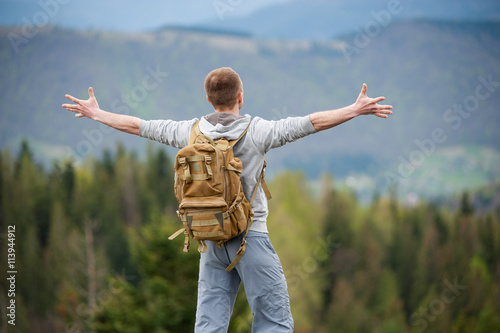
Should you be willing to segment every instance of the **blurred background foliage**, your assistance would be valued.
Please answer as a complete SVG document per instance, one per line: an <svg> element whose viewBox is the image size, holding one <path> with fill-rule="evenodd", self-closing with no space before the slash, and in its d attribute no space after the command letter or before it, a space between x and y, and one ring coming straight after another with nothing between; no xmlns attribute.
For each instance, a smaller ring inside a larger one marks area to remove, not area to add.
<svg viewBox="0 0 500 333"><path fill-rule="evenodd" d="M173 177L171 156L150 143L144 161L120 145L104 154L102 158L89 157L78 167L70 160L60 160L47 169L34 160L29 143L25 142L14 157L7 148L0 153L0 227L4 235L9 225L16 225L16 257L19 267L16 295L17 305L17 326L8 328L10 332L192 332L196 305L198 253L192 250L188 255L182 252L182 240L169 241L167 237L181 225L174 213L176 204L171 185ZM281 259L286 274L297 332L498 332L500 328L500 237L499 210L477 213L472 202L477 193L466 193L449 199L455 203L454 208L447 208L428 201L409 206L399 200L396 187L386 196L375 193L370 204L361 204L349 187L336 185L332 175L323 175L321 191L314 191L303 172L282 171L269 183L274 197L270 202L269 226L271 239ZM250 332L252 318L242 287L231 322L230 332ZM4 269L0 275L1 286L5 289L6 273ZM0 256L6 257L7 245L2 242ZM2 328L6 328L5 316L1 316ZM5 305L5 293L0 301Z"/></svg>
<svg viewBox="0 0 500 333"><path fill-rule="evenodd" d="M500 332L500 117L500 2L496 0L343 1L303 0L203 1L191 0L112 1L0 0L0 263L0 332L191 332L194 326L199 253L182 253L182 240L168 241L166 237L179 228L173 186L172 159L176 150L106 128L90 120L76 119L61 107L66 93L86 99L88 86L93 86L102 109L149 119L188 119L212 112L203 92L203 80L210 69L232 66L243 78L245 95L244 113L274 120L352 104L365 81L369 97L384 95L396 112L387 120L363 116L337 128L305 138L269 154L267 173L273 195L268 224L271 238L285 269L297 332L468 332ZM9 225L16 225L16 326L6 325L6 234ZM229 332L251 332L252 315L241 286Z"/></svg>

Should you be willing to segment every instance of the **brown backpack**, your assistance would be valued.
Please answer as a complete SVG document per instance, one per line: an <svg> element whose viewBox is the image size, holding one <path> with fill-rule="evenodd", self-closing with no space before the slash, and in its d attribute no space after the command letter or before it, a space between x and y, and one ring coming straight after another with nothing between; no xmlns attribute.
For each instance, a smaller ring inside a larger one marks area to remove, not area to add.
<svg viewBox="0 0 500 333"><path fill-rule="evenodd" d="M168 238L173 239L184 232L185 239L183 252L189 252L189 237L198 240L200 253L206 252L206 240L215 241L219 249L227 241L245 232L236 258L226 270L231 271L246 251L246 236L253 220L253 213L251 206L260 182L269 200L270 197L269 191L264 181L264 174L265 162L250 202L245 198L240 178L243 166L239 158L234 157L233 147L247 132L249 125L237 140L229 141L224 138L214 141L200 132L197 122L192 129L188 145L177 152L174 166L175 176L175 194L180 206L177 214L185 226Z"/></svg>

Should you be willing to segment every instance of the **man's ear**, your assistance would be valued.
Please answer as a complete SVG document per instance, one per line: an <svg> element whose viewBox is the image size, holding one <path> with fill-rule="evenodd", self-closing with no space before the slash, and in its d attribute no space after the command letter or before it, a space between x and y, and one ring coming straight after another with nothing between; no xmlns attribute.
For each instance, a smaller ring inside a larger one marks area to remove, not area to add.
<svg viewBox="0 0 500 333"><path fill-rule="evenodd" d="M207 101L210 103L211 103L211 102L208 96L206 96Z"/></svg>
<svg viewBox="0 0 500 333"><path fill-rule="evenodd" d="M243 104L243 92L240 92L238 95L238 102L240 106L240 109Z"/></svg>

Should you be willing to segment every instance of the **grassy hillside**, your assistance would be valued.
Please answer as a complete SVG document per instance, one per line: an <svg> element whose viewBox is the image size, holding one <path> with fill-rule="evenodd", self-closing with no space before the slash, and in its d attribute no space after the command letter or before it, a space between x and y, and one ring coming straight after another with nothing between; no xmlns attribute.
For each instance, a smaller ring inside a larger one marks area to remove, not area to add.
<svg viewBox="0 0 500 333"><path fill-rule="evenodd" d="M382 189L394 179L404 188L398 168L408 160L417 170L407 177L411 183L418 181L417 176L435 168L435 159L442 168L447 162L446 149L466 146L498 156L500 137L499 94L500 68L500 23L454 23L423 21L392 23L361 46L357 35L344 36L338 40L323 43L261 40L243 36L184 29L170 29L144 34L121 34L89 31L79 32L53 28L42 30L15 49L8 37L15 33L22 37L22 30L0 28L0 146L16 150L24 137L30 141L39 160L47 162L55 158L72 157L78 161L121 142L142 154L147 140L112 132L86 119L77 119L61 108L65 92L85 99L87 87L93 86L101 107L111 111L136 115L147 119L162 118L181 119L201 116L212 111L203 93L203 79L209 71L219 66L232 66L244 80L245 102L243 113L274 119L344 106L354 102L363 82L367 83L369 96L384 95L395 108L395 114L388 120L371 117L358 118L333 130L315 135L273 152L269 157L269 175L288 167L304 169L310 178L317 178L326 171L339 177L366 175ZM500 177L498 169L491 163L482 174L463 183L469 186L482 185L485 179ZM472 154L473 163L479 163L482 155ZM467 160L457 162L460 169L472 162ZM426 192L427 187L408 189ZM450 183L463 181L451 178Z"/></svg>

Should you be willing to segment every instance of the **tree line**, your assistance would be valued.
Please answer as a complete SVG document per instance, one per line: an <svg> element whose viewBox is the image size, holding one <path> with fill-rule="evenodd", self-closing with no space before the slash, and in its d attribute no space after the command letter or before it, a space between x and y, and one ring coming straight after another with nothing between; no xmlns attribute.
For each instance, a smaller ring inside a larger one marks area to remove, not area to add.
<svg viewBox="0 0 500 333"><path fill-rule="evenodd" d="M6 149L0 153L0 285L1 327L4 332L192 332L194 324L199 253L182 253L182 240L169 241L167 237L181 226L175 213L177 203L173 194L173 159L159 146L149 145L143 159L121 146L78 164L70 160L56 161L50 168L38 164L27 142L23 143L16 157ZM273 196L268 223L271 239L284 267L297 332L499 332L500 328L500 217L499 211L477 214L466 192L454 210L426 200L409 207L397 199L396 188L387 195L375 195L370 205L362 205L348 188L337 186L331 176L324 176L320 193L311 192L308 179L300 172L283 171L269 181ZM16 255L15 326L8 324L8 231L14 225L16 230L14 250ZM230 332L250 332L252 316L241 287L230 325Z"/></svg>

